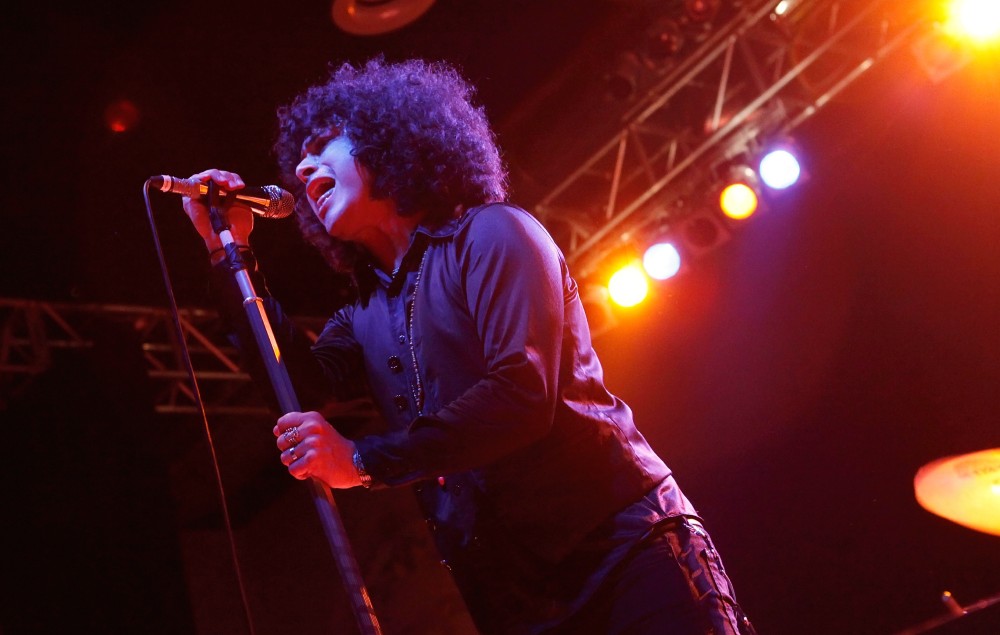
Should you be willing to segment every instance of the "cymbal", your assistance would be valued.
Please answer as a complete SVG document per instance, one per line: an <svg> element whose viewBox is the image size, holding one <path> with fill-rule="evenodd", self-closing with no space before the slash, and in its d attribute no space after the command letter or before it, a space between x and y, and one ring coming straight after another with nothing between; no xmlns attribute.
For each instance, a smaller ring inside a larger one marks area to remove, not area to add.
<svg viewBox="0 0 1000 635"><path fill-rule="evenodd" d="M928 511L964 526L1000 537L1000 447L961 455L946 457L930 462L918 470L913 481L917 502Z"/></svg>

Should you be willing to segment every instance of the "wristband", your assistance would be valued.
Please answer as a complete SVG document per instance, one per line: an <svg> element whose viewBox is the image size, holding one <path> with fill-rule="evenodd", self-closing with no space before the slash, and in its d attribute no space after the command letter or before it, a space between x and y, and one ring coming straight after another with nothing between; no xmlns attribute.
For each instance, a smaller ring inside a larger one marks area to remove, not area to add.
<svg viewBox="0 0 1000 635"><path fill-rule="evenodd" d="M366 488L370 488L372 484L372 476L366 471L359 452L356 448L353 454L353 464L358 474L362 486Z"/></svg>

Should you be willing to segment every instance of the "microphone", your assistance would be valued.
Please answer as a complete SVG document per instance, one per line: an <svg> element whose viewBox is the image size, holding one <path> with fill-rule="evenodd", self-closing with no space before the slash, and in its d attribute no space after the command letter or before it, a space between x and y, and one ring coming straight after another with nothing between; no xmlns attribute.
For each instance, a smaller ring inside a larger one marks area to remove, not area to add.
<svg viewBox="0 0 1000 635"><path fill-rule="evenodd" d="M294 212L295 200L292 194L275 185L267 185L260 187L246 187L240 190L226 193L227 196L248 207L256 214L266 218L278 219L287 217ZM208 193L208 186L196 180L179 178L166 175L150 176L149 183L152 188L169 193L174 193L191 198L200 198Z"/></svg>

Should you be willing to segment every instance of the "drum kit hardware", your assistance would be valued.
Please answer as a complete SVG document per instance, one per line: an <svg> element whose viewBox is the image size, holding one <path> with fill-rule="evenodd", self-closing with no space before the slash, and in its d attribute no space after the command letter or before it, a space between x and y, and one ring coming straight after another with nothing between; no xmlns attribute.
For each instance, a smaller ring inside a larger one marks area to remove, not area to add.
<svg viewBox="0 0 1000 635"><path fill-rule="evenodd" d="M936 459L920 468L914 478L914 488L917 501L926 510L965 527L1000 537L1000 448L996 448ZM985 610L994 607L1000 610L1000 594L963 606L946 590L940 598L946 609L946 614L927 621L913 628L898 632L894 635L917 635L951 627L960 628L964 620L976 620L977 628L983 622L977 618L986 616ZM997 629L985 632L1000 633L1000 617L988 618ZM965 630L949 630L948 633L969 632Z"/></svg>

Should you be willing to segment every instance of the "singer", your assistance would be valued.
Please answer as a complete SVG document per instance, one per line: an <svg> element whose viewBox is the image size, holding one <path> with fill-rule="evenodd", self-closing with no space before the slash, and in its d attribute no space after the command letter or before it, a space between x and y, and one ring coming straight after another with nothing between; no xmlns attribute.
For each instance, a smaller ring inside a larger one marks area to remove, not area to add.
<svg viewBox="0 0 1000 635"><path fill-rule="evenodd" d="M606 389L576 285L557 246L539 222L506 199L506 173L483 109L473 104L474 90L451 65L413 60L394 64L376 59L359 66L343 65L280 110L276 154L287 186L297 193L296 215L304 237L322 253L331 267L352 277L356 298L333 316L311 349L271 297L264 300L305 411L284 414L273 428L280 459L295 479L317 478L331 488L411 486L478 629L487 634L753 634L704 524L670 471L637 430L629 407ZM253 359L256 350L203 202L185 197L184 208L212 254L214 279L222 310L248 358L250 372L263 373ZM382 418L379 427L363 431L330 406L371 398ZM207 169L191 178L237 191L244 181L234 172ZM248 245L254 216L235 205L229 217L237 242ZM258 292L266 288L254 263Z"/></svg>

